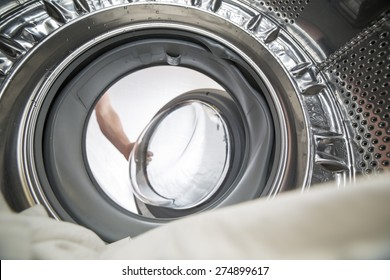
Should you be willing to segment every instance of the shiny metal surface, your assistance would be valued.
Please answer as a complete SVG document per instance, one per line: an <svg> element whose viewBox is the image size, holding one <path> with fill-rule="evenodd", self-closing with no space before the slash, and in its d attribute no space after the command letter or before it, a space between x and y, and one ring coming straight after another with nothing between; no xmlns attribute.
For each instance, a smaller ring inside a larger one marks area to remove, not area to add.
<svg viewBox="0 0 390 280"><path fill-rule="evenodd" d="M335 91L339 98L340 106L343 110L344 117L348 122L348 126L354 153L354 161L356 172L369 175L382 172L389 169L390 155L390 100L389 96L390 82L390 61L389 40L390 34L389 15L380 20L372 30L356 43L336 59L324 64L329 79L336 87Z"/></svg>
<svg viewBox="0 0 390 280"><path fill-rule="evenodd" d="M40 41L44 39L49 34L60 27L60 24L48 15L41 3L32 0L28 6L10 17L6 18L0 22L0 83L1 83L14 65L17 62L22 58L24 54Z"/></svg>
<svg viewBox="0 0 390 280"><path fill-rule="evenodd" d="M264 1L244 0L240 1L220 0L193 1L189 0L161 0L153 1L135 0L130 4L125 0L45 0L26 2L26 7L11 18L2 18L0 22L0 99L11 82L20 65L53 34L66 30L66 24L85 21L89 24L88 28L100 28L100 35L76 49L69 50L69 61L95 44L119 33L139 29L167 26L209 36L230 47L244 58L262 78L270 93L268 102L273 103L280 129L281 153L279 166L272 173L275 179L269 197L292 187L305 190L316 183L334 180L340 188L361 173L368 175L389 170L390 147L389 140L389 123L390 101L388 97L389 77L389 17L385 10L389 8L387 1L376 1L366 13L361 13L368 1L302 0ZM20 164L22 181L35 185L34 180L28 182L32 136L34 121L24 124L19 140ZM39 106L45 95L45 91L66 65L56 67L50 76L33 90L32 105L25 110L25 120L31 120L31 111ZM7 13L13 9L12 0L10 5L2 7ZM72 34L66 34L63 39L69 41ZM111 25L117 25L117 29L111 29Z"/></svg>

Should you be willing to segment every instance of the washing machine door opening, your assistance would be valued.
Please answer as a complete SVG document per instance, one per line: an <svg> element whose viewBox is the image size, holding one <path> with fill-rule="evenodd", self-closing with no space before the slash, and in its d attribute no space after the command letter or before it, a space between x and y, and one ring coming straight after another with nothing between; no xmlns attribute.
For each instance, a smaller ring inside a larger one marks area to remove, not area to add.
<svg viewBox="0 0 390 280"><path fill-rule="evenodd" d="M262 157L265 163L273 164L269 154L273 147L272 143L273 129L267 121L271 118L267 110L265 101L257 104L265 111L252 110L250 121L252 126L256 125L256 129L252 128L250 133L246 132L248 120L244 120L239 103L225 90L221 84L204 74L189 68L174 66L155 66L133 72L121 79L100 95L87 122L85 142L86 165L90 172L90 177L109 199L122 208L135 214L143 216L166 218L177 217L198 211L221 200L237 187L237 182L241 180L244 172L242 168L250 157L251 149L256 146L263 146L266 151ZM99 118L103 102L109 102L112 109L117 114L124 132L134 141L130 153L124 155L106 132ZM267 164L263 164L264 172L256 173L263 183L268 179ZM259 137L253 143L246 137L254 131L267 136ZM262 189L265 185L257 183L252 189ZM146 84L151 78L155 83ZM181 86L178 80L184 82Z"/></svg>
<svg viewBox="0 0 390 280"><path fill-rule="evenodd" d="M156 66L137 71L124 77L108 89L98 101L88 121L85 141L86 159L91 175L98 185L115 203L129 211L137 213L135 198L146 204L177 209L187 209L203 203L217 191L223 182L230 167L232 158L231 128L221 110L218 109L218 102L214 102L210 99L201 100L208 96L213 96L223 102L223 98L228 95L220 84L200 72L188 68L173 66ZM124 156L104 132L104 124L99 118L102 102L108 102L118 117L125 137L129 137L133 152ZM200 86L208 89L196 90ZM154 82L146 85L151 78Z"/></svg>

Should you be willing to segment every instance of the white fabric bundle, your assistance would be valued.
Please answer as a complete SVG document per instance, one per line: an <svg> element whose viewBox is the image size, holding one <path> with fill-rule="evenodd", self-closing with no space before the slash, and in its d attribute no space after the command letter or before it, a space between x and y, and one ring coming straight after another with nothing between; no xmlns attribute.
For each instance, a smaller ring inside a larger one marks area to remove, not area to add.
<svg viewBox="0 0 390 280"><path fill-rule="evenodd" d="M304 193L293 191L281 194L272 200L260 199L187 217L152 230L132 239L128 238L107 245L93 232L81 226L65 222L57 221L49 217L42 206L38 205L17 214L11 211L1 196L0 201L0 259L7 259L390 259L390 175L386 174L368 179L361 179L356 185L338 189L332 184L317 186Z"/></svg>

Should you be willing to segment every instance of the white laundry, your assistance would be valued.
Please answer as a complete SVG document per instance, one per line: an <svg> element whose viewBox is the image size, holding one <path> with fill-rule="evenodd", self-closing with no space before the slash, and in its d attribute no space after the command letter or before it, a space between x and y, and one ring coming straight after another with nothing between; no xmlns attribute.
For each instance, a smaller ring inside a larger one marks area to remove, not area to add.
<svg viewBox="0 0 390 280"><path fill-rule="evenodd" d="M109 244L104 243L95 233L81 226L66 222L57 221L49 217L42 206L38 205L18 214L11 211L1 196L0 201L0 259L7 259L390 259L390 176L388 174L360 181L356 186L338 189L332 183L315 187L303 194L297 191L281 194L273 200L260 199L187 217L152 230L132 239L128 238Z"/></svg>

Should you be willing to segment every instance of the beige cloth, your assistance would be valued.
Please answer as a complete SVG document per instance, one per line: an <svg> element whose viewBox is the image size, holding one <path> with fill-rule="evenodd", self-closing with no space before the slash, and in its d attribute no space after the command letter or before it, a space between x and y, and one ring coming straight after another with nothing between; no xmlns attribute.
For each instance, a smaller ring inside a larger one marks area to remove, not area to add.
<svg viewBox="0 0 390 280"><path fill-rule="evenodd" d="M359 181L355 186L339 189L332 184L314 187L308 192L302 193L295 191L282 194L272 200L260 199L188 217L157 228L132 239L128 238L107 245L93 232L78 225L54 220L48 217L43 207L38 205L18 214L12 212L6 205L4 199L0 197L0 259L7 259L390 259L390 174L377 177Z"/></svg>

